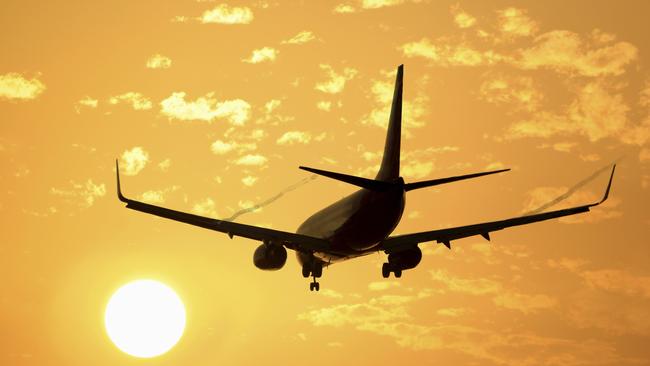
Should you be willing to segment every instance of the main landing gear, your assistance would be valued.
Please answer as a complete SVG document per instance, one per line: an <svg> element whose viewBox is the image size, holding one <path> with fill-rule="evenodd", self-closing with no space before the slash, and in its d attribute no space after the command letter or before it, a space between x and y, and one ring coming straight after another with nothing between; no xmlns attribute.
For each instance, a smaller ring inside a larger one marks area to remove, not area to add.
<svg viewBox="0 0 650 366"><path fill-rule="evenodd" d="M387 278L389 277L391 272L393 272L396 278L400 278L402 274L402 268L396 265L389 262L388 263L384 263L382 266L382 274L383 278Z"/></svg>
<svg viewBox="0 0 650 366"><path fill-rule="evenodd" d="M316 279L322 277L322 265L314 263L310 264L312 265L308 264L303 265L302 272L303 277L307 278L311 276L313 280L310 284L310 291L319 291L320 286Z"/></svg>

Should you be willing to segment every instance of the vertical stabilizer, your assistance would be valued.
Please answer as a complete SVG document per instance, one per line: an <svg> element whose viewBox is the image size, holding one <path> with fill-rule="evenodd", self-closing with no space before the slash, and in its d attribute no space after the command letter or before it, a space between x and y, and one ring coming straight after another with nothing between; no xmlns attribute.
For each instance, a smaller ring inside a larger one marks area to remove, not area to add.
<svg viewBox="0 0 650 366"><path fill-rule="evenodd" d="M402 119L402 100L403 78L403 65L400 65L397 70L394 93L387 132L383 157L380 169L376 177L377 180L391 181L399 177L400 157L401 125Z"/></svg>

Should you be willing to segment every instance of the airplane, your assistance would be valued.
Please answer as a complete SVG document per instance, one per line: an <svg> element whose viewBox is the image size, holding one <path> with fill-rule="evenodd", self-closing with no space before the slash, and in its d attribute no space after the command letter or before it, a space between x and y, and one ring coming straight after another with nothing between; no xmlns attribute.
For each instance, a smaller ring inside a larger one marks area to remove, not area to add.
<svg viewBox="0 0 650 366"><path fill-rule="evenodd" d="M396 79L383 155L379 171L374 179L366 178L301 166L303 170L360 187L360 189L312 215L298 227L295 233L211 218L174 210L126 198L121 192L119 166L116 159L117 193L119 200L125 203L127 208L227 234L231 239L236 236L263 242L253 254L253 265L262 270L280 270L287 261L287 249L295 251L304 278L312 277L310 291L319 291L320 286L317 278L321 278L323 268L335 263L382 251L387 254L387 260L382 267L382 276L387 279L392 272L396 278L400 278L403 270L414 269L420 262L423 256L418 244L433 242L442 244L451 250L451 241L463 238L479 235L489 241L491 232L507 228L586 212L602 203L608 198L616 165L614 163L604 195L601 200L595 203L547 212L470 225L390 236L400 221L404 211L406 193L413 190L504 172L510 169L506 169L407 183L400 175L400 151L402 112L403 66L397 68Z"/></svg>

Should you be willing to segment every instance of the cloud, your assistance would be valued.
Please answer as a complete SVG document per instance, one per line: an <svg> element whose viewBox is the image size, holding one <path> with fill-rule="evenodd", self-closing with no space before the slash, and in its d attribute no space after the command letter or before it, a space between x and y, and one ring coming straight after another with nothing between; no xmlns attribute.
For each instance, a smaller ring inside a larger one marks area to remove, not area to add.
<svg viewBox="0 0 650 366"><path fill-rule="evenodd" d="M50 193L54 195L76 200L81 198L81 202L75 202L83 208L89 208L95 203L96 199L105 196L106 192L105 184L95 184L90 178L84 183L78 183L71 181L72 188L68 190L53 188L50 189Z"/></svg>
<svg viewBox="0 0 650 366"><path fill-rule="evenodd" d="M276 58L279 51L276 49L269 47L265 47L253 50L251 56L246 59L242 59L242 61L248 63L255 64L268 61L274 61Z"/></svg>
<svg viewBox="0 0 650 366"><path fill-rule="evenodd" d="M363 10L369 10L395 6L403 4L409 0L355 0L356 7L348 3L343 3L339 4L333 9L333 13L354 13ZM410 2L417 3L421 2L421 0L410 0Z"/></svg>
<svg viewBox="0 0 650 366"><path fill-rule="evenodd" d="M331 66L326 64L319 64L320 68L326 72L329 78L327 81L320 82L315 85L315 89L325 93L332 94L337 94L343 91L344 88L347 81L351 80L357 74L357 70L353 68L346 68L340 73L335 72Z"/></svg>
<svg viewBox="0 0 650 366"><path fill-rule="evenodd" d="M464 279L454 276L443 270L436 270L434 271L429 271L433 280L441 282L450 290L456 292L465 293L473 295L477 295L494 294L501 290L501 283L486 278L470 279Z"/></svg>
<svg viewBox="0 0 650 366"><path fill-rule="evenodd" d="M240 154L245 152L252 151L257 149L257 143L240 143L233 141L229 142L225 142L221 140L217 140L212 143L210 148L213 153L217 155L223 155L235 150Z"/></svg>
<svg viewBox="0 0 650 366"><path fill-rule="evenodd" d="M401 286L400 282L394 281L384 281L380 282L372 282L368 284L368 289L371 291L384 291L389 289L392 288L400 287Z"/></svg>
<svg viewBox="0 0 650 366"><path fill-rule="evenodd" d="M294 131L289 131L284 133L281 137L276 140L277 145L292 145L296 143L306 144L310 142L312 138L310 132Z"/></svg>
<svg viewBox="0 0 650 366"><path fill-rule="evenodd" d="M120 167L125 175L133 176L138 174L139 172L143 170L149 161L149 155L143 148L138 146L139 147L133 147L132 149L124 151L121 157L121 163Z"/></svg>
<svg viewBox="0 0 650 366"><path fill-rule="evenodd" d="M579 289L569 297L568 302L570 304L564 312L569 322L576 327L589 330L598 329L602 330L609 334L621 336L626 335L637 335L646 336L650 335L650 312L646 309L650 308L650 303L645 299L636 299L631 301L628 296L617 296L611 292L592 289Z"/></svg>
<svg viewBox="0 0 650 366"><path fill-rule="evenodd" d="M210 197L195 203L190 211L198 215L215 218L219 217L216 210L215 203Z"/></svg>
<svg viewBox="0 0 650 366"><path fill-rule="evenodd" d="M318 109L325 111L329 111L331 110L332 102L328 101L318 101L316 105Z"/></svg>
<svg viewBox="0 0 650 366"><path fill-rule="evenodd" d="M542 294L531 295L516 293L504 293L495 296L492 300L495 305L505 308L520 311L525 314L534 313L540 310L552 308L557 305L557 300Z"/></svg>
<svg viewBox="0 0 650 366"><path fill-rule="evenodd" d="M18 73L9 73L0 75L0 99L17 100L30 100L36 98L45 91L46 87L37 77L31 79L27 79Z"/></svg>
<svg viewBox="0 0 650 366"><path fill-rule="evenodd" d="M637 276L623 270L607 269L599 270L585 271L581 272L581 277L591 286L605 290L618 293L629 296L636 296L650 299L650 276Z"/></svg>
<svg viewBox="0 0 650 366"><path fill-rule="evenodd" d="M622 94L611 94L601 82L590 82L579 89L575 100L559 114L547 111L542 111L532 115L530 119L522 120L510 126L506 134L506 138L537 137L545 138L557 135L563 135L578 134L586 136L590 141L594 142L606 137L619 135L624 132L627 122L627 114L630 109L625 103Z"/></svg>
<svg viewBox="0 0 650 366"><path fill-rule="evenodd" d="M273 99L265 103L264 108L265 112L267 113L271 113L275 110L281 105L282 101L277 99Z"/></svg>
<svg viewBox="0 0 650 366"><path fill-rule="evenodd" d="M160 204L165 202L166 196L168 194L176 191L181 188L178 186L174 186L159 190L151 190L144 192L141 196L141 200L147 203L154 204Z"/></svg>
<svg viewBox="0 0 650 366"><path fill-rule="evenodd" d="M174 92L171 96L160 102L161 107L161 113L170 119L187 120L200 120L210 122L218 118L226 118L231 124L239 126L244 125L246 121L250 118L250 104L245 101L240 99L228 100L219 102L213 97L214 93L209 93L204 96L190 102L185 101L186 92Z"/></svg>
<svg viewBox="0 0 650 366"><path fill-rule="evenodd" d="M401 168L400 168L402 176L409 179L418 179L423 178L429 175L433 169L434 163L430 161L424 162L416 160L408 161L407 160L406 164L402 164Z"/></svg>
<svg viewBox="0 0 650 366"><path fill-rule="evenodd" d="M430 271L433 280L443 283L450 291L478 296L486 295L490 295L494 305L507 309L520 311L525 314L535 313L540 310L555 307L557 303L555 299L543 294L535 294L531 295L521 293L507 289L499 282L486 278L466 279L451 275L446 271L442 270Z"/></svg>
<svg viewBox="0 0 650 366"><path fill-rule="evenodd" d="M168 159L165 159L158 164L158 167L161 171L166 172L168 171L171 165L171 159L167 158Z"/></svg>
<svg viewBox="0 0 650 366"><path fill-rule="evenodd" d="M247 155L240 157L233 162L237 165L246 166L262 166L266 164L268 160L267 158L261 155L257 154L247 154Z"/></svg>
<svg viewBox="0 0 650 366"><path fill-rule="evenodd" d="M211 144L211 150L214 154L218 155L222 155L227 153L233 150L236 144L234 143L230 143L224 142L220 140L217 140Z"/></svg>
<svg viewBox="0 0 650 366"><path fill-rule="evenodd" d="M454 18L454 22L460 29L468 28L472 27L476 22L476 18L467 13L461 9L459 5L455 5L450 8L452 14Z"/></svg>
<svg viewBox="0 0 650 366"><path fill-rule="evenodd" d="M85 96L85 97L78 101L75 105L75 112L80 113L82 108L90 108L94 109L97 108L98 104L98 100L96 99L90 98L89 96Z"/></svg>
<svg viewBox="0 0 650 366"><path fill-rule="evenodd" d="M356 12L356 9L352 6L348 4L339 4L333 8L332 12L335 13L343 14L352 13Z"/></svg>
<svg viewBox="0 0 650 366"><path fill-rule="evenodd" d="M185 16L177 16L179 15L175 16L170 19L170 22L175 23L185 23L189 21L190 19L189 17Z"/></svg>
<svg viewBox="0 0 650 366"><path fill-rule="evenodd" d="M118 104L122 102L130 104L134 110L147 110L152 108L152 102L148 98L144 97L141 93L137 92L128 92L123 94L111 97L108 102L113 105Z"/></svg>
<svg viewBox="0 0 650 366"><path fill-rule="evenodd" d="M327 288L320 291L319 292L320 295L330 298L342 298L343 296L342 294L334 290Z"/></svg>
<svg viewBox="0 0 650 366"><path fill-rule="evenodd" d="M459 317L466 313L470 312L470 310L465 308L444 308L436 310L436 314L437 314L441 316L450 317Z"/></svg>
<svg viewBox="0 0 650 366"><path fill-rule="evenodd" d="M510 7L503 10L498 11L499 20L498 21L500 30L505 36L512 37L521 37L533 35L538 30L537 24L527 16L525 10Z"/></svg>
<svg viewBox="0 0 650 366"><path fill-rule="evenodd" d="M394 88L394 73L385 73L385 80L372 80L371 94L377 106L368 114L362 118L363 123L374 125L386 129L388 124ZM426 123L423 119L428 113L428 105L429 99L426 94L416 89L415 96L403 101L403 129L405 134L409 137L409 129L423 127ZM421 82L425 83L427 78L423 78Z"/></svg>
<svg viewBox="0 0 650 366"><path fill-rule="evenodd" d="M241 181L244 185L248 187L250 187L254 185L258 180L259 178L254 176L248 175L241 179Z"/></svg>
<svg viewBox="0 0 650 366"><path fill-rule="evenodd" d="M387 7L399 5L405 2L405 0L361 0L361 7L365 9L376 9L384 7Z"/></svg>
<svg viewBox="0 0 650 366"><path fill-rule="evenodd" d="M572 324L580 328L592 328L601 329L611 334L620 335L650 335L650 314L647 310L650 305L650 277L631 273L630 271L618 269L585 269L590 262L580 259L560 258L562 259L548 261L549 267L563 269L575 274L584 281L584 285L580 285L577 291L573 292L566 301L568 305L564 311L567 317Z"/></svg>
<svg viewBox="0 0 650 366"><path fill-rule="evenodd" d="M406 307L419 298L411 296L401 296L395 297L381 296L364 302L348 304L341 304L308 311L299 315L297 319L307 321L317 327L329 326L339 328L349 326L359 331L369 332L392 339L401 347L414 350L448 350L471 357L471 363L508 365L512 366L545 364L572 365L596 363L613 364L621 364L624 359L618 354L613 346L605 342L576 340L533 335L525 332L517 332L511 328L491 330L485 325L478 328L456 324L445 324L444 319L465 313L464 309L453 308L439 309L444 320L430 325L420 319L415 321Z"/></svg>
<svg viewBox="0 0 650 366"><path fill-rule="evenodd" d="M310 31L301 31L290 39L282 41L283 44L303 44L311 41L315 39L315 38L314 34Z"/></svg>
<svg viewBox="0 0 650 366"><path fill-rule="evenodd" d="M252 10L247 7L236 7L225 4L221 4L212 9L205 11L200 18L200 22L204 24L212 23L225 24L250 24L254 18Z"/></svg>
<svg viewBox="0 0 650 366"><path fill-rule="evenodd" d="M168 57L160 54L153 54L155 55L150 56L146 63L146 67L152 69L166 69L170 68L172 64L172 60Z"/></svg>
<svg viewBox="0 0 650 366"><path fill-rule="evenodd" d="M620 42L609 45L590 45L577 34L569 31L557 30L545 33L535 38L534 45L521 51L518 58L513 60L514 65L527 70L543 68L549 68L561 73L576 74L589 77L594 77L612 75L622 75L625 71L625 67L637 57L638 51L634 45L626 42Z"/></svg>
<svg viewBox="0 0 650 366"><path fill-rule="evenodd" d="M443 40L436 44L432 43L428 38L422 38L422 40L405 43L400 48L405 57L421 57L429 60L434 65L446 67L461 66L470 66L493 65L503 61L507 61L509 57L491 50L484 51L480 51L472 47L461 41L452 43L448 40Z"/></svg>
<svg viewBox="0 0 650 366"><path fill-rule="evenodd" d="M535 87L532 77L510 77L502 75L490 78L482 83L479 90L479 98L493 104L513 106L515 109L529 111L537 111L543 99L543 94Z"/></svg>

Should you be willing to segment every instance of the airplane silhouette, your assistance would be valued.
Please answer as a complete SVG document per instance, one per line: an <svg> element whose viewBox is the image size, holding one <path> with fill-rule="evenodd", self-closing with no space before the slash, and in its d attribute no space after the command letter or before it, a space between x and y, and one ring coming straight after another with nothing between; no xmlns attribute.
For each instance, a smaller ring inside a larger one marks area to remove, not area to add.
<svg viewBox="0 0 650 366"><path fill-rule="evenodd" d="M423 254L417 245L428 242L438 242L451 249L451 240L479 235L490 241L490 233L506 228L586 212L605 201L608 197L615 169L614 164L603 198L598 202L559 210L464 226L393 236L389 236L399 223L404 210L406 192L417 189L508 171L507 169L408 183L400 176L400 151L402 108L403 64L398 67L386 140L380 169L375 179L371 179L301 166L300 169L357 186L361 189L314 214L301 224L295 233L210 218L153 205L126 198L121 191L118 163L116 159L118 199L125 203L127 208L224 233L230 237L239 236L263 242L253 254L254 265L261 270L277 270L283 267L287 258L287 249L294 250L301 265L303 278L313 277L309 290L318 291L320 286L316 279L322 277L322 269L334 263L381 251L387 253L387 262L382 265L382 276L387 279L392 272L398 279L404 270L415 268L421 260Z"/></svg>

